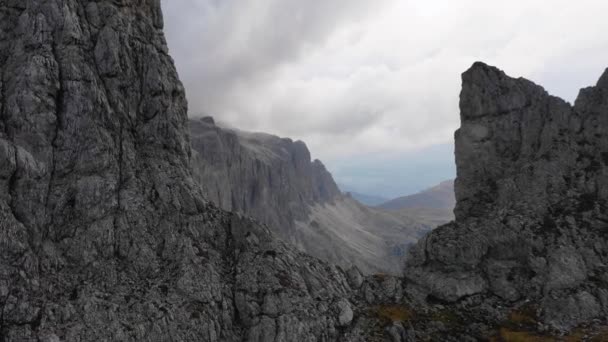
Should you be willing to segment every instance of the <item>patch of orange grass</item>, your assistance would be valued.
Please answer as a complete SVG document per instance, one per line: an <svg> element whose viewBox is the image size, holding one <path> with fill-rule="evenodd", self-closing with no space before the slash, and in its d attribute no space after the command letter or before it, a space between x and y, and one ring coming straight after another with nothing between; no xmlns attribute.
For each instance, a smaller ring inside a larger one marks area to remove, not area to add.
<svg viewBox="0 0 608 342"><path fill-rule="evenodd" d="M555 338L549 337L541 336L531 332L521 331L517 331L502 327L499 332L499 336L495 337L490 340L493 342L548 342L555 341Z"/></svg>
<svg viewBox="0 0 608 342"><path fill-rule="evenodd" d="M385 281L388 276L387 274L383 273L377 273L373 275L374 279L380 281Z"/></svg>
<svg viewBox="0 0 608 342"><path fill-rule="evenodd" d="M608 341L608 327L603 327L598 331L594 333L590 334L592 336L590 340L592 342L603 342ZM574 340L571 341L574 342Z"/></svg>
<svg viewBox="0 0 608 342"><path fill-rule="evenodd" d="M394 322L402 322L410 320L414 316L411 310L404 306L394 305L381 305L376 307L375 308L375 312L378 317Z"/></svg>
<svg viewBox="0 0 608 342"><path fill-rule="evenodd" d="M512 323L522 325L536 325L537 321L535 314L527 310L513 310L509 315L509 323Z"/></svg>

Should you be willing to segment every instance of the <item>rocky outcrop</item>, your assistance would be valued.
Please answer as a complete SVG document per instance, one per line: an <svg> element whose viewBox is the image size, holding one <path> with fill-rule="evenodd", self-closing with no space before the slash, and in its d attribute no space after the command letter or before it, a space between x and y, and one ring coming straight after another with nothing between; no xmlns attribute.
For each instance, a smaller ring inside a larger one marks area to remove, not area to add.
<svg viewBox="0 0 608 342"><path fill-rule="evenodd" d="M163 36L159 1L0 0L0 341L14 341L331 341L343 337L351 316L348 299L352 291L345 274L340 269L297 252L278 240L265 228L245 218L218 209L205 200L191 175L186 100Z"/></svg>
<svg viewBox="0 0 608 342"><path fill-rule="evenodd" d="M340 192L331 175L319 160L311 161L310 152L303 142L261 133L250 133L218 126L211 117L189 120L193 150L193 173L207 197L223 209L247 214L268 225L279 237L309 254L347 269L356 265L364 274L383 272L397 275L402 273L406 253L409 247L434 226L405 213L392 213L362 205Z"/></svg>
<svg viewBox="0 0 608 342"><path fill-rule="evenodd" d="M471 69L464 73L460 105L462 126L456 133L456 159L458 176L455 186L457 200L455 221L432 232L413 251L405 276L427 295L427 299L455 302L474 296L495 296L508 305L522 301L536 303L541 321L556 329L568 330L580 323L608 314L608 280L605 275L608 262L607 217L608 179L608 73L603 75L595 87L583 89L573 106L558 98L548 95L544 89L527 80L510 78L498 69L477 62Z"/></svg>

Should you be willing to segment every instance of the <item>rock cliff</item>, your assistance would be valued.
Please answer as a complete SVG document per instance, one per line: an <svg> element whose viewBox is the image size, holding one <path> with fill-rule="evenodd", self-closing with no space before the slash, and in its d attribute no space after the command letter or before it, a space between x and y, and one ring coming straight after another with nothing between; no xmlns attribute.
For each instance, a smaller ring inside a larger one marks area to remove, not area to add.
<svg viewBox="0 0 608 342"><path fill-rule="evenodd" d="M460 105L462 125L455 135L457 172L455 187L457 200L455 221L432 232L419 244L412 254L405 276L412 282L421 286L430 299L454 303L475 295L493 296L507 303L530 301L536 305L540 321L555 329L568 330L580 323L608 315L608 280L605 275L608 262L608 218L607 214L608 182L608 72L602 76L595 87L582 89L574 105L549 95L543 88L525 79L514 79L497 69L477 62L464 74Z"/></svg>
<svg viewBox="0 0 608 342"><path fill-rule="evenodd" d="M401 274L407 249L423 235L434 227L403 213L392 213L362 205L341 193L331 175L319 160L311 161L310 152L303 142L261 133L253 133L221 127L210 117L190 120L193 154L192 160L194 177L200 184L206 197L225 210L239 212L250 216L268 225L270 229L285 241L312 255L341 266L346 269L356 265L364 274L379 273Z"/></svg>
<svg viewBox="0 0 608 342"><path fill-rule="evenodd" d="M191 153L184 91L167 50L159 1L0 0L0 341L14 341L305 341L336 340L347 333L341 328L352 321L349 278L339 269L297 252L275 239L267 229L244 218L219 210L204 199L190 172Z"/></svg>

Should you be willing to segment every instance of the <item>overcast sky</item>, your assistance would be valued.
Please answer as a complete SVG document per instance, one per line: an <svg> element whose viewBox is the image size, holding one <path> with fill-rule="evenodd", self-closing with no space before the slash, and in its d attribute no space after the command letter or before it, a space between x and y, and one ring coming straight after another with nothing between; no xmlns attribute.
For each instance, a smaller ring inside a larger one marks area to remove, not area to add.
<svg viewBox="0 0 608 342"><path fill-rule="evenodd" d="M453 131L459 126L458 99L461 73L477 60L498 66L512 76L523 76L543 85L549 92L573 102L579 88L593 84L608 64L608 1L602 0L483 0L424 0L162 0L169 47L187 91L191 117L211 114L219 121L245 130L262 131L306 141L314 158L322 159L339 182L351 190L389 197L413 192L455 175L453 156Z"/></svg>

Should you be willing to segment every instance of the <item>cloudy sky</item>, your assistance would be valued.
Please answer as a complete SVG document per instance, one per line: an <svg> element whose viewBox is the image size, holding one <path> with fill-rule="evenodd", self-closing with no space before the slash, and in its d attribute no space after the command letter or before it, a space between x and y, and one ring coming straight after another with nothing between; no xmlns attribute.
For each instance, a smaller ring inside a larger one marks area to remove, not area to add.
<svg viewBox="0 0 608 342"><path fill-rule="evenodd" d="M483 0L305 0L162 0L168 44L186 88L191 116L212 115L220 122L246 130L261 131L306 141L314 157L323 160L340 184L348 189L388 197L410 193L455 176L453 157L453 131L459 126L458 99L461 73L477 60L498 66L512 76L523 76L541 84L551 93L573 102L579 88L593 84L608 64L608 1L602 0Z"/></svg>

